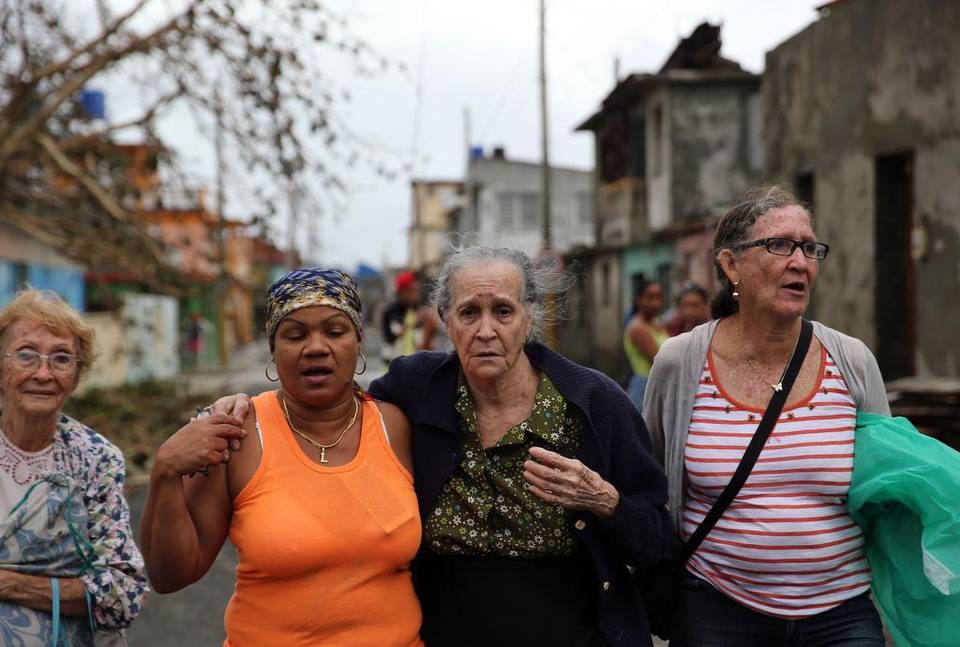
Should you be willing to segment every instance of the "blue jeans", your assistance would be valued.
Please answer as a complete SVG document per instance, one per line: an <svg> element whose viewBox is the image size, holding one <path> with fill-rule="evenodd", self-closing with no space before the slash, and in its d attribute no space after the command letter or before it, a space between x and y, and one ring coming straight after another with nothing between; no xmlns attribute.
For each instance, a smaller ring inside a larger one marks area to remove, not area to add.
<svg viewBox="0 0 960 647"><path fill-rule="evenodd" d="M681 585L682 591L669 647L884 647L885 643L880 617L867 593L859 595L830 610L802 619L790 620L768 616L745 607L718 591L709 583L685 571Z"/></svg>
<svg viewBox="0 0 960 647"><path fill-rule="evenodd" d="M648 380L647 376L633 375L630 379L628 386L628 395L631 401L637 409L642 413L645 390Z"/></svg>

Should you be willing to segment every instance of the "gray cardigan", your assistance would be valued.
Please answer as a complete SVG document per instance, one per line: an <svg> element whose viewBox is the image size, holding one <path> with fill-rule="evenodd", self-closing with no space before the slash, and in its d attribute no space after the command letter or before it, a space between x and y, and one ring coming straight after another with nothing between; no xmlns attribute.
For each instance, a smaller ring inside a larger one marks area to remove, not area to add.
<svg viewBox="0 0 960 647"><path fill-rule="evenodd" d="M687 485L684 463L684 452L697 389L711 340L718 322L711 321L679 336L667 340L658 351L647 384L643 406L643 416L651 436L653 456L664 467L668 481L668 507L675 530L679 533ZM860 411L890 416L890 410L880 370L873 355L863 342L827 327L817 322L813 322L815 335L825 347L836 363Z"/></svg>

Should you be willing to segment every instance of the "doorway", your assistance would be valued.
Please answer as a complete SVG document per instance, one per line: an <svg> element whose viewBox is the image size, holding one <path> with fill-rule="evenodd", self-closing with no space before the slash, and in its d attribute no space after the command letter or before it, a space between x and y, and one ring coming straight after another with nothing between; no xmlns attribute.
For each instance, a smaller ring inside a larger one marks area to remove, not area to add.
<svg viewBox="0 0 960 647"><path fill-rule="evenodd" d="M891 380L915 374L915 307L914 268L911 256L911 238L914 202L913 189L913 152L902 152L876 157L875 162L875 316L877 339L877 359L885 380Z"/></svg>

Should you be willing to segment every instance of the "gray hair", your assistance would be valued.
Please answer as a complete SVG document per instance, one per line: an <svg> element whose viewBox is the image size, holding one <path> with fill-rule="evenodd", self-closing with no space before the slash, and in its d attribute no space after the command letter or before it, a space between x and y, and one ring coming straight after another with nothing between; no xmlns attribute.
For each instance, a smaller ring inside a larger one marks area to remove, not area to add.
<svg viewBox="0 0 960 647"><path fill-rule="evenodd" d="M562 308L566 292L572 287L576 280L571 272L563 268L557 258L549 258L536 265L527 254L519 250L509 248L488 246L473 242L451 243L452 252L442 267L435 282L430 298L431 304L436 307L441 319L446 323L446 315L453 298L453 279L461 269L476 264L492 264L502 262L511 264L518 269L521 279L520 299L532 321L530 339L541 339L545 327L559 322L562 318ZM553 300L550 308L546 307L549 294Z"/></svg>
<svg viewBox="0 0 960 647"><path fill-rule="evenodd" d="M733 204L721 217L716 227L712 249L715 261L715 269L719 287L711 302L712 314L714 318L722 318L738 312L739 305L732 295L734 288L724 271L718 257L721 251L734 248L739 244L747 242L750 231L760 217L771 210L791 206L801 206L812 220L813 216L807 206L802 204L792 192L782 185L773 184L753 187L736 198Z"/></svg>

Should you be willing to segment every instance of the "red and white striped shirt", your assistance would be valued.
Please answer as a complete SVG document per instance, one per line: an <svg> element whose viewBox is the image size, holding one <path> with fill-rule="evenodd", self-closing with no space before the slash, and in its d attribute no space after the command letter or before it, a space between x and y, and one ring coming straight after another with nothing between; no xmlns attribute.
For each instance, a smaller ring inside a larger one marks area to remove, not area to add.
<svg viewBox="0 0 960 647"><path fill-rule="evenodd" d="M869 589L870 573L864 554L862 532L847 512L846 503L853 467L856 406L836 365L824 349L818 383L813 391L798 404L784 408L744 487L689 562L686 567L741 604L765 614L787 618L805 617L823 612ZM729 396L716 377L710 353L696 395L685 452L685 466L688 477L687 498L683 513L683 534L689 538L731 478L762 417L763 410L738 403Z"/></svg>

